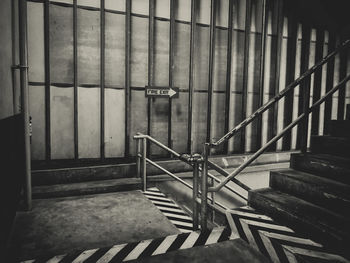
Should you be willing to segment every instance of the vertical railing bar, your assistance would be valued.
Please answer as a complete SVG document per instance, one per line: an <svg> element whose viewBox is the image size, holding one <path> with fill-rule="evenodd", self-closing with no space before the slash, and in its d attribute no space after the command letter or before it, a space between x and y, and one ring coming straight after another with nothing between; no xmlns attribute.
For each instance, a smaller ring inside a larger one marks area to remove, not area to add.
<svg viewBox="0 0 350 263"><path fill-rule="evenodd" d="M197 200L198 194L198 188L199 170L199 163L197 162L194 163L193 172L193 191L192 195L193 221L193 230L197 230L198 228L198 212L199 214L198 208L198 204L196 200Z"/></svg>
<svg viewBox="0 0 350 263"><path fill-rule="evenodd" d="M74 94L73 97L74 103L73 101L74 107L73 113L74 125L74 153L75 159L78 159L78 128L79 130L78 123L78 76L77 65L78 61L77 46L77 0L73 0L73 67L74 77L73 82L74 82L73 86L73 90Z"/></svg>
<svg viewBox="0 0 350 263"><path fill-rule="evenodd" d="M248 85L248 78L249 56L250 42L251 20L251 0L246 0L245 29L244 59L243 66L243 74L242 95L242 104L241 119L242 121L246 118L248 90L247 91ZM242 128L240 142L241 152L245 152L245 129L243 129Z"/></svg>
<svg viewBox="0 0 350 263"><path fill-rule="evenodd" d="M208 174L208 159L210 148L209 144L205 142L204 148L204 152L203 156L204 160L202 169L201 184L201 230L205 231L206 229L207 231L207 211L208 191L208 187L207 183L208 179L207 172Z"/></svg>
<svg viewBox="0 0 350 263"><path fill-rule="evenodd" d="M312 98L313 103L319 100L319 99L321 95L322 75L322 67L321 67L315 71L314 75L313 100ZM317 28L316 33L316 46L315 57L315 61L319 61L323 58L324 36L324 30L320 28ZM320 109L318 108L319 109L313 111L311 129L311 134L313 135L317 135L318 133L319 127L319 121Z"/></svg>
<svg viewBox="0 0 350 263"><path fill-rule="evenodd" d="M177 0L170 0L170 26L169 47L169 87L173 89L173 80L174 60L174 46L175 26L175 1ZM168 119L168 147L172 149L172 100L173 99L169 98Z"/></svg>
<svg viewBox="0 0 350 263"><path fill-rule="evenodd" d="M345 96L346 90L345 88L341 88L339 89L338 98L338 103L337 116L337 120L344 120L345 100ZM339 53L340 57L340 62L339 77L339 81L346 77L347 71L347 63L348 59L347 55L348 53L348 49L344 49ZM342 37L340 43L343 43L344 40L347 40L343 38Z"/></svg>
<svg viewBox="0 0 350 263"><path fill-rule="evenodd" d="M305 72L308 68L309 63L310 47L310 38L311 30L309 25L303 23L302 28L302 38L301 57L301 61L300 72ZM300 84L299 100L298 115L307 112L309 107L310 95L310 88L311 74ZM308 115L306 115L300 125L298 125L297 143L297 147L301 149L302 152L306 152L307 148L308 128Z"/></svg>
<svg viewBox="0 0 350 263"><path fill-rule="evenodd" d="M130 139L130 102L131 98L130 81L130 66L131 44L131 9L132 1L130 0L129 1L125 1L126 6L125 7L126 11L125 18L125 81L125 136L125 157L129 157L130 153L130 147L129 143Z"/></svg>
<svg viewBox="0 0 350 263"><path fill-rule="evenodd" d="M105 0L100 0L100 119L100 153L101 159L105 159Z"/></svg>
<svg viewBox="0 0 350 263"><path fill-rule="evenodd" d="M207 111L207 122L206 141L210 143L211 137L211 120L213 89L213 76L215 49L215 35L216 13L216 0L211 0L211 4L210 25L210 36L209 51L209 55L208 86L208 90Z"/></svg>
<svg viewBox="0 0 350 263"><path fill-rule="evenodd" d="M193 101L194 89L193 85L194 71L194 55L195 43L196 21L196 0L191 0L191 19L190 40L190 52L189 73L189 88L188 109L188 129L187 146L187 150L190 154L192 151L192 131Z"/></svg>
<svg viewBox="0 0 350 263"><path fill-rule="evenodd" d="M283 37L283 25L284 21L283 6L283 1L278 1L278 6L277 27L277 40L276 57L275 61L276 65L276 68L274 76L275 85L274 86L274 96L279 93L280 81L281 58L282 43ZM272 108L273 115L272 126L272 138L277 134L278 124L278 103L275 103L273 107ZM275 150L277 145L278 144L274 144L270 149L271 150Z"/></svg>
<svg viewBox="0 0 350 263"><path fill-rule="evenodd" d="M142 177L141 172L141 156L140 158L141 152L141 139L136 139L136 163L137 177L140 178Z"/></svg>
<svg viewBox="0 0 350 263"><path fill-rule="evenodd" d="M259 103L258 108L259 108L263 105L264 99L264 83L265 63L265 57L266 35L266 29L268 20L268 16L266 14L267 6L266 1L268 0L262 0L262 4L261 35L260 61L259 64ZM262 140L262 116L259 116L257 120L257 143L256 143L258 150L261 146Z"/></svg>
<svg viewBox="0 0 350 263"><path fill-rule="evenodd" d="M229 130L230 112L231 90L231 72L232 64L231 66L232 60L232 50L233 28L233 0L229 0L229 10L228 31L227 52L227 60L226 73L226 77L225 108L225 125L224 129L225 135ZM228 154L228 142L227 140L224 144L224 153Z"/></svg>
<svg viewBox="0 0 350 263"><path fill-rule="evenodd" d="M25 170L24 168L25 176L24 194L25 208L27 210L31 210L32 206L32 190L31 167L31 159L29 127L29 102L28 79L28 52L27 25L27 4L26 0L19 0L19 60L21 66L20 71L21 102L21 112L23 116L24 135L24 146Z"/></svg>
<svg viewBox="0 0 350 263"><path fill-rule="evenodd" d="M49 11L50 5L49 0L45 0L44 5L44 39L45 73L45 146L46 144L45 151L45 158L48 162L51 158L51 128L50 107L50 81L51 83L50 74L50 37L49 39L50 33L50 22Z"/></svg>
<svg viewBox="0 0 350 263"><path fill-rule="evenodd" d="M16 38L16 34L17 22L18 13L16 12L18 7L18 1L11 1L11 31L12 61L12 65L16 65L20 63L18 63L18 58L17 54L18 50L17 44L18 42ZM18 98L17 81L16 73L14 69L12 68L11 74L12 82L12 88L13 110L13 114L17 114L19 111L18 103L17 98Z"/></svg>
<svg viewBox="0 0 350 263"><path fill-rule="evenodd" d="M142 171L143 187L143 191L146 191L147 189L147 169L146 171L147 165L147 159L146 161L147 155L147 140L145 137L143 140L143 146L142 163Z"/></svg>
<svg viewBox="0 0 350 263"><path fill-rule="evenodd" d="M288 85L294 81L295 75L296 50L297 40L297 32L298 24L296 20L294 8L293 10L289 10L288 18L288 31L287 54L286 77L286 84ZM292 120L294 95L295 90L294 89L287 94L286 93L285 99L284 106L283 127L287 127ZM291 150L291 132L289 131L284 135L282 142L282 150ZM292 7L287 8L290 9Z"/></svg>
<svg viewBox="0 0 350 263"><path fill-rule="evenodd" d="M330 97L325 101L324 114L324 134L328 134L329 128L329 124L331 119L332 103L332 97ZM333 86L334 77L334 73L335 57L328 61L327 67L326 88L326 92L328 92ZM328 53L332 52L335 48L336 43L336 37L334 32L330 31L329 33L328 44Z"/></svg>
<svg viewBox="0 0 350 263"><path fill-rule="evenodd" d="M155 5L155 0L149 0L149 25L148 54L148 85L150 88L153 84L153 79L154 59L153 55L154 53L154 27ZM147 113L148 117L147 124L147 134L151 136L151 125L152 103L152 98L148 98ZM151 153L150 145L148 142L148 146L146 146L150 149L147 151L148 155L147 157L149 157Z"/></svg>

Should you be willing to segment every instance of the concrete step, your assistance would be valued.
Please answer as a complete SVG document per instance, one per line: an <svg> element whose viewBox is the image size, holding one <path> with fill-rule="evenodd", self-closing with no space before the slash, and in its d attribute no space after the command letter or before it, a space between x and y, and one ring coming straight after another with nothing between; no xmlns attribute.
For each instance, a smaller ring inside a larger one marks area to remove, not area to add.
<svg viewBox="0 0 350 263"><path fill-rule="evenodd" d="M343 137L323 136L312 136L311 139L311 152L316 154L321 153L334 155L344 157L350 158L350 138Z"/></svg>
<svg viewBox="0 0 350 263"><path fill-rule="evenodd" d="M334 251L343 255L349 255L348 246L350 239L350 220L343 217L333 212L288 194L269 188L265 188L249 192L249 205L259 211L264 211L265 214L273 218L278 222L282 223L298 232L307 234L310 239L317 241Z"/></svg>
<svg viewBox="0 0 350 263"><path fill-rule="evenodd" d="M270 187L272 188L292 195L312 203L323 207L333 211L345 217L350 218L350 186L339 182L307 173L291 169L274 170L270 174Z"/></svg>
<svg viewBox="0 0 350 263"><path fill-rule="evenodd" d="M329 135L336 137L350 137L350 120L332 120L330 124L330 126Z"/></svg>
<svg viewBox="0 0 350 263"><path fill-rule="evenodd" d="M32 191L33 198L39 199L40 198L50 198L61 197L74 196L94 194L106 193L126 191L141 189L141 178L123 178L121 179L117 179L97 181L92 181L79 183L61 184L52 185L38 186L33 187L33 193Z"/></svg>
<svg viewBox="0 0 350 263"><path fill-rule="evenodd" d="M344 183L350 185L350 158L345 158L327 154L317 154L307 153L305 154L292 154L290 164L293 169L311 173L315 175L324 177Z"/></svg>
<svg viewBox="0 0 350 263"><path fill-rule="evenodd" d="M107 160L99 165L97 161L93 162L83 162L79 164L72 163L58 162L51 165L47 164L41 164L33 163L32 178L33 186L72 183L77 183L91 181L104 180L135 177L136 173L136 166L135 162L125 163L117 163L117 159L114 163L110 160ZM225 168L231 168L239 166L243 162L251 155L249 154L239 154L241 155L215 156L210 158L211 161ZM269 153L263 154L252 164L257 165L271 164L289 161L291 152L282 152L278 153ZM173 173L189 172L192 171L192 167L182 161L175 159L169 160L157 160L157 163L169 171ZM151 165L147 165L147 175L159 175L164 173Z"/></svg>

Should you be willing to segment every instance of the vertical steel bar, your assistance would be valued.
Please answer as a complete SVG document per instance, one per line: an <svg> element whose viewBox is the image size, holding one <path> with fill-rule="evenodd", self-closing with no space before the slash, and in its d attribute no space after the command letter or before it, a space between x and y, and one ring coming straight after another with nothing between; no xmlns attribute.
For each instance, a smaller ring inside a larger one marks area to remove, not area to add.
<svg viewBox="0 0 350 263"><path fill-rule="evenodd" d="M150 88L153 84L153 80L154 58L154 27L155 5L155 0L149 0L149 23L148 54L148 85ZM151 135L151 125L152 103L152 98L148 98L148 102L147 113L148 117L147 124L147 135ZM149 156L151 153L150 147L148 153ZM148 143L148 148L150 146Z"/></svg>
<svg viewBox="0 0 350 263"><path fill-rule="evenodd" d="M283 24L284 20L283 9L283 1L278 1L277 3L278 7L277 22L277 40L276 38L277 44L275 62L276 68L274 76L274 96L278 94L279 93L279 89L281 62L281 55L283 35ZM272 109L273 114L272 127L272 137L267 139L269 140L277 135L278 117L278 103L275 103ZM276 144L275 144L269 149L271 150L275 150L276 148Z"/></svg>
<svg viewBox="0 0 350 263"><path fill-rule="evenodd" d="M198 213L199 215L197 199L198 195L198 189L199 171L199 164L197 160L194 164L193 171L193 192L192 196L193 198L192 202L193 216L193 230L197 230L198 228Z"/></svg>
<svg viewBox="0 0 350 263"><path fill-rule="evenodd" d="M105 159L105 0L100 0L100 153L101 159Z"/></svg>
<svg viewBox="0 0 350 263"><path fill-rule="evenodd" d="M230 112L231 90L231 72L232 64L231 66L232 60L232 48L233 26L233 0L229 0L228 31L227 52L227 60L226 73L226 77L225 108L225 125L224 129L225 135L229 130ZM227 140L224 144L224 153L228 154L228 142Z"/></svg>
<svg viewBox="0 0 350 263"><path fill-rule="evenodd" d="M325 101L324 116L324 134L328 134L331 117L332 105L332 96L331 96ZM334 74L335 58L332 58L327 64L327 68L326 87L326 92L327 92L332 89L334 82L333 84L334 78ZM328 53L332 52L335 48L336 42L336 36L334 32L330 31L329 33L328 44Z"/></svg>
<svg viewBox="0 0 350 263"><path fill-rule="evenodd" d="M308 69L309 62L310 48L310 39L311 29L309 25L303 23L302 28L302 36L301 59L302 57L300 72L303 73ZM308 112L310 97L310 87L311 75L302 82L300 86L299 99L299 110L298 115ZM308 124L309 114L306 114L300 125L298 125L297 145L301 150L302 152L306 152L307 148L308 130Z"/></svg>
<svg viewBox="0 0 350 263"><path fill-rule="evenodd" d="M211 203L214 207L215 203L215 192L212 191L210 194L211 194ZM211 211L211 222L214 223L215 219L215 211L213 208ZM215 186L215 182L213 178L210 178L210 183L211 187L214 187Z"/></svg>
<svg viewBox="0 0 350 263"><path fill-rule="evenodd" d="M169 87L172 88L173 86L173 80L174 60L174 46L175 26L175 1L177 0L170 0L170 20L169 51ZM168 119L168 147L172 149L172 100L173 99L169 98Z"/></svg>
<svg viewBox="0 0 350 263"><path fill-rule="evenodd" d="M192 121L193 101L194 89L193 85L194 71L194 57L195 43L196 21L196 0L191 0L191 19L190 40L190 46L189 79L189 89L188 110L188 129L187 146L187 150L190 154L192 151Z"/></svg>
<svg viewBox="0 0 350 263"><path fill-rule="evenodd" d="M316 70L314 75L313 96L313 103L314 103L319 100L321 95L322 75L322 67L320 67L320 68ZM315 60L316 62L320 61L323 57L324 37L324 30L320 28L318 28L316 32L316 43ZM312 113L312 117L311 134L313 135L317 135L319 130L319 117L320 109L318 108Z"/></svg>
<svg viewBox="0 0 350 263"><path fill-rule="evenodd" d="M16 1L11 1L11 32L12 52L12 64L13 66L18 64L17 51L18 53L17 45L18 41L17 40L17 33L16 35L17 29L17 21L18 13L17 15L18 2ZM13 114L17 114L19 109L18 104L17 97L18 99L17 80L17 76L16 72L14 68L12 68L11 74L12 82L12 86L13 110Z"/></svg>
<svg viewBox="0 0 350 263"><path fill-rule="evenodd" d="M259 103L258 108L259 108L263 105L264 99L264 84L265 62L265 54L266 38L266 34L267 20L268 16L266 16L266 1L268 0L262 0L262 8L261 29L261 38L260 45L261 43L260 51L259 72ZM257 140L256 147L258 150L261 146L262 138L262 116L260 116L257 120Z"/></svg>
<svg viewBox="0 0 350 263"><path fill-rule="evenodd" d="M79 130L78 123L78 71L77 69L78 65L77 34L77 0L73 0L73 62L74 82L73 86L74 92L74 108L73 112L74 126L74 151L75 159L78 159L79 155L78 150L78 128Z"/></svg>
<svg viewBox="0 0 350 263"><path fill-rule="evenodd" d="M242 101L241 120L243 121L246 117L246 113L248 90L248 78L249 56L250 42L251 20L251 0L246 0L245 26L244 54L243 69L243 73L242 94ZM245 128L241 130L240 147L240 152L244 152L245 150Z"/></svg>
<svg viewBox="0 0 350 263"><path fill-rule="evenodd" d="M208 218L207 211L208 191L208 174L207 176L208 170L208 157L210 148L209 143L205 143L204 148L204 161L202 170L201 183L201 230L207 230L207 216Z"/></svg>
<svg viewBox="0 0 350 263"><path fill-rule="evenodd" d="M31 173L31 161L29 121L29 103L28 80L28 50L27 27L27 4L26 0L19 0L19 45L20 71L20 76L21 98L21 106L24 122L24 142L25 146L24 150L25 156L25 186L24 190L25 198L25 206L26 210L31 210L32 206L32 196Z"/></svg>
<svg viewBox="0 0 350 263"><path fill-rule="evenodd" d="M131 97L130 84L130 72L131 66L130 66L131 44L131 5L132 1L130 0L129 1L125 1L126 5L125 24L125 157L128 157L130 154L129 144L130 138L130 101Z"/></svg>
<svg viewBox="0 0 350 263"><path fill-rule="evenodd" d="M296 20L295 13L295 9L294 11L293 4L290 8L288 5L289 14L288 15L288 31L287 54L286 77L286 83L287 85L293 82L295 75L296 50L297 40L297 30L298 24ZM291 90L285 97L284 110L283 123L283 127L287 126L292 122L294 91L295 90ZM282 150L291 150L291 133L292 132L288 131L283 138L282 145Z"/></svg>
<svg viewBox="0 0 350 263"><path fill-rule="evenodd" d="M136 154L137 154L136 157L136 163L137 173L137 177L140 178L142 177L141 172L141 156L140 158L141 152L141 142L140 140L142 139L137 139L136 142L137 146L136 144L137 149Z"/></svg>
<svg viewBox="0 0 350 263"><path fill-rule="evenodd" d="M45 0L44 5L44 42L45 64L45 146L46 144L45 151L45 158L48 162L51 158L51 139L50 106L50 64L50 28L49 23L50 25L49 9L50 5L49 0Z"/></svg>
<svg viewBox="0 0 350 263"><path fill-rule="evenodd" d="M142 170L143 176L142 174L143 182L143 190L146 191L147 189L147 173L146 169L147 165L146 161L147 155L147 140L145 137L143 140L143 146L142 163Z"/></svg>
<svg viewBox="0 0 350 263"><path fill-rule="evenodd" d="M216 0L211 0L211 5L210 26L210 33L209 54L209 66L208 75L209 73L208 80L208 92L207 113L207 126L206 141L210 143L211 137L211 115L213 91L213 71L214 67L215 45L215 34L216 12Z"/></svg>

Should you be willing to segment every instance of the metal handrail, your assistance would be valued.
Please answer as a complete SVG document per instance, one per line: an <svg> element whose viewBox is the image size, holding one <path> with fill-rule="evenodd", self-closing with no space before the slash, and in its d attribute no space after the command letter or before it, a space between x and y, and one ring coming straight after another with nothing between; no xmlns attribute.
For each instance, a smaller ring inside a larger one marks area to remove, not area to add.
<svg viewBox="0 0 350 263"><path fill-rule="evenodd" d="M332 52L330 53L320 61L313 66L305 72L298 78L290 84L273 98L267 102L263 105L247 118L240 123L223 136L217 141L209 144L210 147L214 147L218 146L229 139L242 129L246 127L250 123L271 107L271 106L277 102L282 98L290 91L300 84L302 81L313 73L321 66L328 62L332 58L343 49L347 47L350 43L350 39L345 41Z"/></svg>
<svg viewBox="0 0 350 263"><path fill-rule="evenodd" d="M334 93L348 81L350 80L350 74L342 80L334 87L330 90L320 99L316 102L310 107L308 108L307 112L303 113L295 120L281 131L280 133L273 138L255 153L246 161L243 163L225 178L221 183L214 187L209 187L207 192L217 192L236 176L244 169L261 155L265 151L273 144L281 138L286 133L299 123L303 118L311 112L322 103L331 95Z"/></svg>

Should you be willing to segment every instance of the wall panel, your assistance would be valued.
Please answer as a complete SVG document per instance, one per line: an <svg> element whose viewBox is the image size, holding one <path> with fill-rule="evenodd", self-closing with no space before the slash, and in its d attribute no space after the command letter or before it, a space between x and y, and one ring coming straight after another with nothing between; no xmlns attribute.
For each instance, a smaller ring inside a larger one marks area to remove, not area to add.
<svg viewBox="0 0 350 263"><path fill-rule="evenodd" d="M187 133L188 125L188 96L189 98L188 92L179 92L179 98L172 100L172 131L173 149L178 152L182 153L187 152L187 143L188 131Z"/></svg>
<svg viewBox="0 0 350 263"><path fill-rule="evenodd" d="M51 108L50 108L51 142L51 159L70 159L74 158L74 123L73 114L74 102L73 95L74 97L73 87L62 88L60 87L50 86L50 102Z"/></svg>
<svg viewBox="0 0 350 263"><path fill-rule="evenodd" d="M50 78L52 83L73 83L74 74L73 55L73 8L69 7L64 7L51 4L49 9L50 13L50 25L49 23L50 33L49 39L50 47Z"/></svg>
<svg viewBox="0 0 350 263"><path fill-rule="evenodd" d="M125 147L125 91L123 90L109 89L105 89L105 157L121 157L124 155Z"/></svg>
<svg viewBox="0 0 350 263"><path fill-rule="evenodd" d="M29 85L29 113L32 118L32 122L31 153L33 160L45 160L45 86L33 86Z"/></svg>
<svg viewBox="0 0 350 263"><path fill-rule="evenodd" d="M28 75L29 81L36 82L44 82L45 78L45 70L44 47L44 5L41 3L27 2L28 24L28 67L29 65Z"/></svg>

